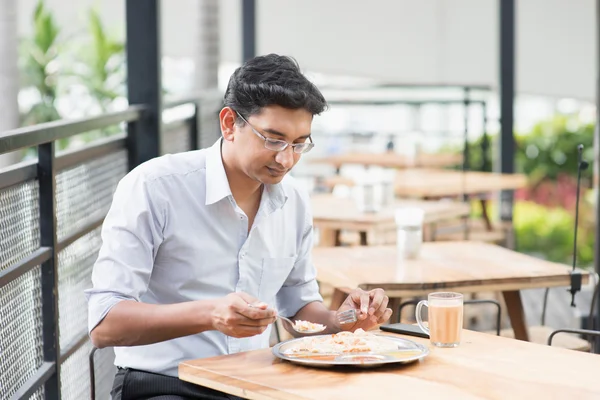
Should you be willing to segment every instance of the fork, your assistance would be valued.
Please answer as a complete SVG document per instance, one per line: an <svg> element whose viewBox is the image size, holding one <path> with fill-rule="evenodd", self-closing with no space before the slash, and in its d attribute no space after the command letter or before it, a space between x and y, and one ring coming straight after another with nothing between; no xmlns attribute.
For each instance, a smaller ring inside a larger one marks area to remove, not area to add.
<svg viewBox="0 0 600 400"><path fill-rule="evenodd" d="M345 311L337 313L337 317L338 321L340 324L344 324L353 323L357 321L357 317L356 310L354 309L350 309Z"/></svg>

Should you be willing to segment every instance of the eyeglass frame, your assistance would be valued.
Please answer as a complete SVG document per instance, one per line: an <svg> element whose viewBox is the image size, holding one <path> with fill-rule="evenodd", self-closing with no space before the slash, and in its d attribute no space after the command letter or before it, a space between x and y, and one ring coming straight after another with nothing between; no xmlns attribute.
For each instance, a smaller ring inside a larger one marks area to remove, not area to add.
<svg viewBox="0 0 600 400"><path fill-rule="evenodd" d="M269 138L263 135L251 124L237 111L235 111L238 116L249 126L255 135L264 140L264 146L269 150L278 152L285 151L290 145L294 153L299 154L303 154L307 153L314 148L314 143L311 136L307 137L311 142L296 143L292 144L284 140ZM267 147L267 142L272 143L281 143L286 144L282 148L278 150ZM300 148L300 146L307 146L305 151L296 151L296 148Z"/></svg>

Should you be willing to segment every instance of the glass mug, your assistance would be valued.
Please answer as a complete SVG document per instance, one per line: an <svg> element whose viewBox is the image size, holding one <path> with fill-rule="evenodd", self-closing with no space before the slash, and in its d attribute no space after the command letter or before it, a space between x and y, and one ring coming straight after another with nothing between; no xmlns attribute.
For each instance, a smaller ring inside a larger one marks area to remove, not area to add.
<svg viewBox="0 0 600 400"><path fill-rule="evenodd" d="M422 331L429 335L431 343L438 347L457 347L460 343L463 324L463 295L459 293L447 292L437 292L428 295L428 300L423 300L418 303L415 312L418 325ZM429 321L429 328L424 326L421 314L423 305L428 307Z"/></svg>
<svg viewBox="0 0 600 400"><path fill-rule="evenodd" d="M423 229L424 209L413 207L396 208L395 214L395 218L397 229L397 250L399 260L418 258L422 242L423 242Z"/></svg>

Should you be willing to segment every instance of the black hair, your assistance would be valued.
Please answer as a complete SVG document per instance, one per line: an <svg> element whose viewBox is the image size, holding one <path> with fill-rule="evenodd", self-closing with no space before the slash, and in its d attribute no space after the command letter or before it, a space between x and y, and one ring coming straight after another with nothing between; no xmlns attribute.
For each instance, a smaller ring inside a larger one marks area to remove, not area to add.
<svg viewBox="0 0 600 400"><path fill-rule="evenodd" d="M260 113L262 108L271 105L277 105L290 109L305 109L313 115L317 115L323 112L327 107L327 102L318 88L303 75L296 60L291 57L273 54L251 58L241 66L237 68L230 78L224 97L224 106L230 107L239 113L245 118ZM240 119L236 115L236 120Z"/></svg>

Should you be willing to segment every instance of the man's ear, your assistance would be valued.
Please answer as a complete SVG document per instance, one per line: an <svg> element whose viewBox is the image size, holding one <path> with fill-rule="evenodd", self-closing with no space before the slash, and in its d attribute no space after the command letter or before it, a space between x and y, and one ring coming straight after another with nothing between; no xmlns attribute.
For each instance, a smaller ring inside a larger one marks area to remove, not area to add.
<svg viewBox="0 0 600 400"><path fill-rule="evenodd" d="M220 125L223 138L228 141L234 141L235 126L236 114L234 110L229 107L225 107L219 112Z"/></svg>

